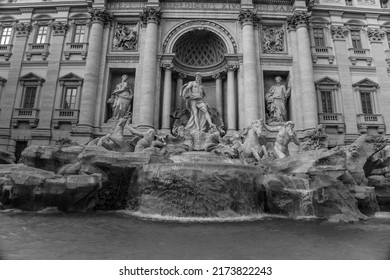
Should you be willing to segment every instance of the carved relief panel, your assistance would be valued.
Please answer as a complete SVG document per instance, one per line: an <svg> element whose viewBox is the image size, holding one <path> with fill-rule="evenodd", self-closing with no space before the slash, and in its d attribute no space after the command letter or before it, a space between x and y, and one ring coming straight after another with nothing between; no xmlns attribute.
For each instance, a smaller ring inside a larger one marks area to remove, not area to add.
<svg viewBox="0 0 390 280"><path fill-rule="evenodd" d="M277 27L273 26L263 26L262 39L262 45L263 53L282 53L286 52L285 39L285 35L284 28L281 26Z"/></svg>
<svg viewBox="0 0 390 280"><path fill-rule="evenodd" d="M131 25L132 24L117 23L115 28L113 40L113 47L112 45L113 50L118 51L137 51L138 44L139 30L139 23L135 24Z"/></svg>

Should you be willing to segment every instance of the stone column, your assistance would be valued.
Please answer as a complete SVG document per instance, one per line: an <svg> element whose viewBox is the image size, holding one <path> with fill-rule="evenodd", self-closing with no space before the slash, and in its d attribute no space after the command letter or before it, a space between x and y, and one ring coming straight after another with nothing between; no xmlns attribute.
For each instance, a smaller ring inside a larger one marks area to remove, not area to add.
<svg viewBox="0 0 390 280"><path fill-rule="evenodd" d="M236 95L235 74L235 70L238 68L237 65L228 65L227 68L227 113L227 131L236 131L237 129L237 102Z"/></svg>
<svg viewBox="0 0 390 280"><path fill-rule="evenodd" d="M143 60L141 91L142 95L140 105L142 109L140 112L139 121L139 127L150 128L154 128L155 101L156 97L156 86L157 64L157 51L158 27L161 16L160 10L153 7L146 7L140 16L144 25L146 25L145 40L143 52L144 59Z"/></svg>
<svg viewBox="0 0 390 280"><path fill-rule="evenodd" d="M173 65L171 64L164 64L161 66L165 69L164 82L163 100L162 111L162 124L161 129L165 132L170 132L170 116L171 112L172 90L172 69Z"/></svg>
<svg viewBox="0 0 390 280"><path fill-rule="evenodd" d="M95 110L99 79L100 64L102 53L101 54L103 37L103 26L111 20L109 14L103 9L91 9L90 12L92 24L89 37L88 53L86 62L84 80L84 85L82 94L80 107L79 122L74 132L77 134L85 134L90 136L93 131L94 112Z"/></svg>
<svg viewBox="0 0 390 280"><path fill-rule="evenodd" d="M243 48L244 92L245 118L245 124L248 125L254 120L259 118L259 106L258 95L259 95L257 78L258 79L257 67L258 61L256 60L256 56L254 36L254 24L258 23L259 19L256 15L256 12L248 9L246 10L241 10L238 19L242 26Z"/></svg>
<svg viewBox="0 0 390 280"><path fill-rule="evenodd" d="M186 75L182 73L178 73L177 77L176 86L176 91L175 106L175 110L178 109L179 109L183 110L185 107L185 100L180 96L180 92L183 85L183 79L186 78Z"/></svg>
<svg viewBox="0 0 390 280"><path fill-rule="evenodd" d="M216 85L216 108L221 118L223 118L223 93L222 82L222 78L221 73L218 73L213 75L213 79L215 79Z"/></svg>
<svg viewBox="0 0 390 280"><path fill-rule="evenodd" d="M388 74L388 63L384 55L384 50L383 43L385 36L385 32L381 29L376 27L374 28L368 28L368 35L372 51L372 55L375 59L376 73L378 79L379 89L374 95L374 103L376 107L375 114L382 114L385 121L390 119L390 110L387 109L390 108L390 98L388 93L390 92L390 80ZM387 135L389 135L389 128L387 131Z"/></svg>
<svg viewBox="0 0 390 280"><path fill-rule="evenodd" d="M337 59L338 70L341 92L338 93L341 94L344 116L343 114L344 119L346 128L346 137L345 141L350 142L354 141L359 133L357 129L357 111L358 107L356 107L355 102L356 100L354 91L352 87L353 83L351 77L349 56L347 43L346 41L346 37L348 30L345 26L341 25L331 25L331 34L334 42L336 61Z"/></svg>
<svg viewBox="0 0 390 280"><path fill-rule="evenodd" d="M53 38L50 44L50 53L45 86L41 96L40 119L37 129L33 131L32 136L33 140L38 140L38 143L48 145L52 136L51 129L51 121L53 113L53 108L55 104L55 92L61 100L62 91L57 92L57 88L60 68L60 63L63 52L63 48L65 36L68 29L68 24L65 22L55 22L51 25Z"/></svg>
<svg viewBox="0 0 390 280"><path fill-rule="evenodd" d="M290 27L296 29L297 39L298 59L298 65L300 74L300 81L302 92L302 103L304 110L304 129L316 128L318 124L318 119L317 100L315 87L311 53L310 41L308 29L308 21L310 14L304 11L296 11L292 16L287 18L287 21Z"/></svg>
<svg viewBox="0 0 390 280"><path fill-rule="evenodd" d="M20 107L20 104L15 104L16 97L15 93L17 92L21 70L21 67L27 42L27 40L32 28L31 24L27 23L15 23L14 28L15 36L13 48L13 55L10 59L10 64L8 73L8 77L6 86L4 90L1 102L0 121L0 150L10 150L9 144L9 140L11 136L10 126L14 107Z"/></svg>

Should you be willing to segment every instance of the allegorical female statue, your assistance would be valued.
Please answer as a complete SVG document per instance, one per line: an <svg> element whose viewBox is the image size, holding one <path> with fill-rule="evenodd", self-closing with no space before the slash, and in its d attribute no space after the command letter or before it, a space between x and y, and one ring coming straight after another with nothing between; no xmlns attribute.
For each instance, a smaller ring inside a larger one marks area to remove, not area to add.
<svg viewBox="0 0 390 280"><path fill-rule="evenodd" d="M268 116L267 123L276 122L283 122L287 121L287 110L286 105L288 97L289 98L291 90L289 83L287 88L281 84L282 78L278 75L275 79L276 83L269 89L265 96L268 112Z"/></svg>
<svg viewBox="0 0 390 280"><path fill-rule="evenodd" d="M109 120L119 120L119 119L130 115L131 109L131 102L133 98L133 93L130 87L130 85L127 81L129 76L125 74L121 76L122 80L121 83L118 84L115 89L111 96L107 102L112 104L112 108L113 114L111 119Z"/></svg>

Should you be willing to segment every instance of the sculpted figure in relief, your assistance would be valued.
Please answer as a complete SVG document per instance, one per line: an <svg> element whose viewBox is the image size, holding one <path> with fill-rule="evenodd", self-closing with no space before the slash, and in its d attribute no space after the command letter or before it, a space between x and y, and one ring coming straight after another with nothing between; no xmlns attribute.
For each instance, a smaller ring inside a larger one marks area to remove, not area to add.
<svg viewBox="0 0 390 280"><path fill-rule="evenodd" d="M132 50L136 50L137 43L138 39L138 24L132 28L130 26L122 24L118 24L115 31L113 44L113 48L117 50L121 50L125 51Z"/></svg>
<svg viewBox="0 0 390 280"><path fill-rule="evenodd" d="M284 50L283 42L284 36L284 32L282 28L270 27L264 27L264 31L263 48L264 52L268 53L279 52L283 52Z"/></svg>
<svg viewBox="0 0 390 280"><path fill-rule="evenodd" d="M127 82L128 78L128 74L127 76L126 74L122 76L122 81L116 87L116 88L109 99L108 99L107 103L112 104L112 108L113 114L111 119L109 120L119 120L119 119L130 115L131 113L131 102L133 98L133 92L131 91L130 84Z"/></svg>
<svg viewBox="0 0 390 280"><path fill-rule="evenodd" d="M202 85L202 78L200 74L196 74L195 81L190 82L184 85L183 86L180 93L181 97L186 100L186 104L187 108L190 112L190 118L185 128L191 131L206 131L207 125L208 124L210 128L215 126L210 117L209 108L208 104L204 101L205 95L204 89Z"/></svg>
<svg viewBox="0 0 390 280"><path fill-rule="evenodd" d="M288 145L291 141L295 143L298 146L300 146L300 142L293 128L294 128L295 124L291 121L289 121L285 122L283 126L279 126L273 127L267 125L262 121L263 126L268 130L274 132L278 132L274 146L274 152L276 157L280 159L290 156L289 152Z"/></svg>
<svg viewBox="0 0 390 280"><path fill-rule="evenodd" d="M276 122L283 122L287 121L287 115L286 102L289 97L291 92L291 88L288 81L288 88L281 84L282 79L279 75L275 79L276 83L269 89L265 96L268 112L268 116L267 123Z"/></svg>

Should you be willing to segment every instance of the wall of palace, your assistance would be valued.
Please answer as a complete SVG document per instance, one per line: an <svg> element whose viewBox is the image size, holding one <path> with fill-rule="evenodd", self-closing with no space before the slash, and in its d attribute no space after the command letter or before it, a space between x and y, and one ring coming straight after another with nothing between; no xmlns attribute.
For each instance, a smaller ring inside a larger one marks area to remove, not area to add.
<svg viewBox="0 0 390 280"><path fill-rule="evenodd" d="M311 1L221 0L207 1L141 0L137 1L115 0L35 1L31 0L2 1L0 5L0 149L15 152L30 144L52 144L60 138L71 138L81 144L107 133L118 117L131 116L133 125L142 129L150 127L169 133L173 123L172 114L184 109L186 105L179 91L200 72L206 95L204 100L221 115L228 132L237 131L256 119L263 118L269 125L278 125L288 120L294 121L299 134L320 124L324 126L329 136L329 147L350 142L363 133L388 135L386 125L390 118L390 81L389 77L390 55L390 16L386 1L372 0L319 0Z"/></svg>

